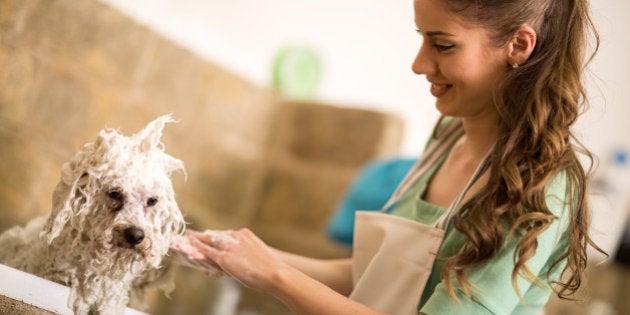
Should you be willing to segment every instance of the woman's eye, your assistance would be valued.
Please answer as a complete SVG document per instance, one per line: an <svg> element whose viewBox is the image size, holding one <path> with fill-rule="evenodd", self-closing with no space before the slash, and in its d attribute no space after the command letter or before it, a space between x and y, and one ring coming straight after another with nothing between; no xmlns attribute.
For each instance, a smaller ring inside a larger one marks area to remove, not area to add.
<svg viewBox="0 0 630 315"><path fill-rule="evenodd" d="M156 197L152 197L147 200L147 207L151 207L157 204L158 200Z"/></svg>
<svg viewBox="0 0 630 315"><path fill-rule="evenodd" d="M433 46L435 47L438 52L446 52L453 48L456 45L446 45L434 44Z"/></svg>

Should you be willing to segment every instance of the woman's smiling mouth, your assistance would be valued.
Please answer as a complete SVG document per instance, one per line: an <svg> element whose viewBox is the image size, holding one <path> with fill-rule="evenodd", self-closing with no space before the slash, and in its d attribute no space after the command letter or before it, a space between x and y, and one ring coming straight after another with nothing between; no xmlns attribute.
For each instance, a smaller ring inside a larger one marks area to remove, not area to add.
<svg viewBox="0 0 630 315"><path fill-rule="evenodd" d="M432 83L431 86L430 90L431 94L435 97L439 97L443 95L449 91L452 86L453 85L447 84L442 84Z"/></svg>

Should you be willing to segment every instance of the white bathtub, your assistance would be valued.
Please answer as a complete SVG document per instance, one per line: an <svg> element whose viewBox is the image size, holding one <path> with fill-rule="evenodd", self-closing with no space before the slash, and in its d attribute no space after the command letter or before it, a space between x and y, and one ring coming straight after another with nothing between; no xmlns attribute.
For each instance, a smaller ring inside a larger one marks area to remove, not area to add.
<svg viewBox="0 0 630 315"><path fill-rule="evenodd" d="M65 286L24 272L4 265L0 264L0 295L22 303L26 306L33 306L55 314L72 315L72 311L67 305L69 294L69 288ZM127 307L125 314L130 315L137 315L146 314Z"/></svg>

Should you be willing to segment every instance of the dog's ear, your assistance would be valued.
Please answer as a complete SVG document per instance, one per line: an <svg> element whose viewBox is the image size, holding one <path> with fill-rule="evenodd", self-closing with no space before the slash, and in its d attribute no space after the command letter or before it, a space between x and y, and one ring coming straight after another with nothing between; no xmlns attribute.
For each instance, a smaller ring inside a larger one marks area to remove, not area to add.
<svg viewBox="0 0 630 315"><path fill-rule="evenodd" d="M132 136L138 144L139 151L144 154L155 154L155 158L159 159L164 172L169 176L176 171L182 171L187 178L187 175L185 171L183 162L165 153L161 139L164 127L168 123L176 122L170 114L161 116L151 122L142 130Z"/></svg>
<svg viewBox="0 0 630 315"><path fill-rule="evenodd" d="M152 150L157 148L162 150L161 136L162 138L162 131L166 123L176 122L170 115L163 115L148 124L145 128L134 135L132 137L138 141L139 145L140 152L146 153Z"/></svg>
<svg viewBox="0 0 630 315"><path fill-rule="evenodd" d="M97 153L103 141L104 132L101 132L95 141L87 144L69 161L63 164L61 170L61 177L53 193L53 200L51 212L42 234L47 240L49 244L60 234L64 227L73 216L81 209L85 207L87 203L91 202L90 198L87 194L85 187L89 185L91 174L90 176L89 168L98 162L94 159L96 151Z"/></svg>
<svg viewBox="0 0 630 315"><path fill-rule="evenodd" d="M63 171L67 171L68 163L66 163L62 169L62 178L56 187L53 193L53 203L51 213L42 233L47 240L49 244L60 234L64 227L75 213L75 208L83 206L87 201L83 193L82 187L86 186L88 181L89 173L84 173L73 181L69 183L67 182L69 175Z"/></svg>
<svg viewBox="0 0 630 315"><path fill-rule="evenodd" d="M170 226L171 231L176 234L183 234L186 228L186 223L184 218L174 197L174 192L168 199L168 205L167 203L168 211L168 219L167 221Z"/></svg>

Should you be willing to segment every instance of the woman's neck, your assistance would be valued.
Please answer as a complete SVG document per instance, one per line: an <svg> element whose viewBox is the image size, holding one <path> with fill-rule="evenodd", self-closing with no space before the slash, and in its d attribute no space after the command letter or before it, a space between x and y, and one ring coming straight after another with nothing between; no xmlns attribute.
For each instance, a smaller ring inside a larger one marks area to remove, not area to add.
<svg viewBox="0 0 630 315"><path fill-rule="evenodd" d="M498 118L494 115L487 115L487 116L471 118L462 118L463 127L465 131L465 135L460 143L461 149L472 156L481 157L485 156L486 154L494 144L496 142L498 133Z"/></svg>

